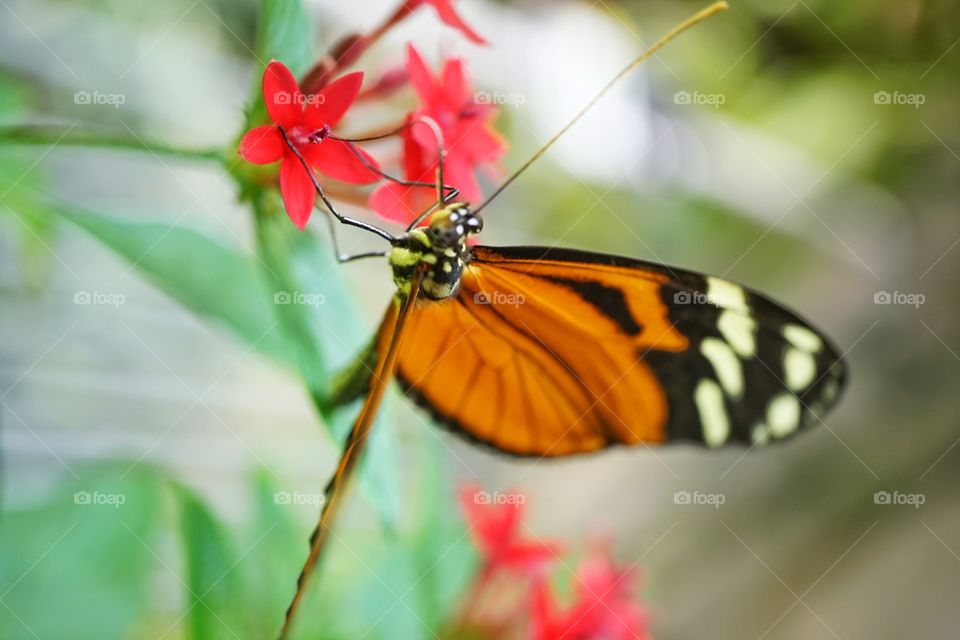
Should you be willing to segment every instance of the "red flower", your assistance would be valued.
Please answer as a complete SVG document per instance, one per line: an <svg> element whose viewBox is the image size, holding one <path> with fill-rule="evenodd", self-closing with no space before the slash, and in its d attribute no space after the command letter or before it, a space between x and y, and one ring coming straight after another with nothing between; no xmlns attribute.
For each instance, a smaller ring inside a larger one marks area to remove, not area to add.
<svg viewBox="0 0 960 640"><path fill-rule="evenodd" d="M482 574L487 577L499 569L507 569L522 574L532 576L542 575L548 563L554 559L559 552L558 546L547 542L526 540L522 539L520 528L524 511L522 501L509 501L499 504L492 504L480 498L487 495L476 487L467 486L460 491L460 503L474 540L481 553L484 563Z"/></svg>
<svg viewBox="0 0 960 640"><path fill-rule="evenodd" d="M287 213L296 226L303 230L313 210L316 193L309 175L296 155L286 144L280 130L281 126L289 139L310 166L321 173L341 181L358 184L374 182L379 178L357 158L347 143L330 137L333 127L338 123L357 97L361 87L363 72L350 73L334 81L315 94L303 94L290 70L279 61L273 61L266 67L263 77L263 94L268 114L274 124L255 127L244 135L239 146L239 154L248 161L257 164L269 164L280 160L280 188ZM371 165L377 166L372 157L357 149Z"/></svg>
<svg viewBox="0 0 960 640"><path fill-rule="evenodd" d="M505 152L505 143L490 125L494 112L493 105L475 103L473 90L464 72L463 62L458 59L447 59L439 76L434 76L413 45L408 45L407 74L422 104L409 118L428 117L437 123L442 133L446 154L444 179L447 184L460 189L460 200L477 201L481 195L475 173L476 167L494 164ZM404 187L395 183L387 183L377 188L371 196L370 206L385 218L402 222L411 220L436 200L435 190L423 187ZM437 139L426 124L414 124L403 132L403 161L404 177L409 181L434 183L437 164Z"/></svg>
<svg viewBox="0 0 960 640"><path fill-rule="evenodd" d="M578 567L574 602L565 611L558 608L547 581L538 579L533 588L532 637L538 640L585 640L592 639L615 640L650 640L647 617L643 609L633 599L634 572L630 569L621 569L614 567L607 553L595 551L586 557Z"/></svg>
<svg viewBox="0 0 960 640"><path fill-rule="evenodd" d="M456 10L453 5L453 0L407 0L406 7L412 10L424 4L429 4L435 9L442 22L460 31L470 40L477 44L486 44L486 40L484 39L465 23Z"/></svg>

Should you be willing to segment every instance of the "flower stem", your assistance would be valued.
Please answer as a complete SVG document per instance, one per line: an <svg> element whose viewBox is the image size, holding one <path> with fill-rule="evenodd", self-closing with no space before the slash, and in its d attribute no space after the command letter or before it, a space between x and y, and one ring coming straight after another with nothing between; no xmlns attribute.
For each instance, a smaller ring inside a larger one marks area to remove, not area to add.
<svg viewBox="0 0 960 640"><path fill-rule="evenodd" d="M321 89L344 67L354 62L361 56L386 33L410 14L415 7L408 1L404 1L393 13L374 29L365 35L353 34L335 45L332 51L319 60L304 76L300 83L304 93L309 95L315 93Z"/></svg>
<svg viewBox="0 0 960 640"><path fill-rule="evenodd" d="M377 27L366 36L364 44L367 49L386 34L389 30L402 21L411 14L414 8L410 2L403 2L394 12Z"/></svg>
<svg viewBox="0 0 960 640"><path fill-rule="evenodd" d="M225 157L222 149L189 149L167 144L144 140L135 136L131 136L98 130L80 129L73 126L27 125L14 125L12 126L0 126L0 142L9 145L28 145L63 146L112 149L133 151L188 160L222 161Z"/></svg>

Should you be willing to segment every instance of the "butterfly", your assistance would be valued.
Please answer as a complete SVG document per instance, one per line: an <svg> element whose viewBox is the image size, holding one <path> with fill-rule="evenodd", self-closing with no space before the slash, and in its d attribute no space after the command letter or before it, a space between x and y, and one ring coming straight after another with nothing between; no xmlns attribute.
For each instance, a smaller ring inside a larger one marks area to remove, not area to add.
<svg viewBox="0 0 960 640"><path fill-rule="evenodd" d="M397 237L337 213L315 181L316 189L337 220L376 232L391 241L386 255L397 288L370 346L344 384L345 399L365 397L326 494L326 501L280 637L290 624L344 495L343 487L357 463L384 394L392 379L439 423L459 435L502 454L526 458L561 457L596 452L609 447L689 442L715 448L735 443L752 446L781 441L815 423L838 400L847 372L837 348L809 322L760 294L724 279L642 260L561 248L521 246L493 247L471 242L484 226L480 211L586 112L620 78L681 31L724 7L713 4L666 35L613 79L583 110L479 207L455 201L456 191L443 185L441 161L437 177L438 202Z"/></svg>

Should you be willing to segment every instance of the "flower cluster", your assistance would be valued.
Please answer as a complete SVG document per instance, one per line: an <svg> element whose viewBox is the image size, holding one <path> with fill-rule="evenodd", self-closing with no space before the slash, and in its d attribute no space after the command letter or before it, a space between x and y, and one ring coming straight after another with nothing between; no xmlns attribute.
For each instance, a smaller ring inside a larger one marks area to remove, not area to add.
<svg viewBox="0 0 960 640"><path fill-rule="evenodd" d="M441 155L443 159L443 186L459 189L461 200L475 201L482 197L476 171L494 168L505 151L505 142L492 127L494 107L477 102L462 58L445 59L438 74L432 71L414 45L408 45L404 64L393 67L364 89L363 71L345 73L377 39L421 6L430 4L442 21L476 44L486 41L467 25L453 6L453 0L407 0L379 26L368 33L347 35L299 81L281 61L270 61L263 74L263 97L270 123L251 128L239 142L239 156L254 164L279 164L279 184L286 212L300 230L307 225L320 189L346 196L355 204L359 199L384 219L407 224L437 201L436 183ZM342 122L356 104L386 98L409 83L417 103L397 124L374 129L385 134L344 136ZM358 144L397 136L401 144L398 165L403 178L381 169L381 163ZM380 182L368 196L357 190L360 186Z"/></svg>
<svg viewBox="0 0 960 640"><path fill-rule="evenodd" d="M458 636L468 627L475 637L524 637L539 640L651 640L646 613L635 600L636 575L632 568L622 569L613 564L605 545L594 545L580 561L573 577L572 595L564 606L555 593L550 578L553 565L559 563L566 566L563 549L558 544L525 535L523 519L524 501L515 499L490 500L490 494L473 487L465 487L460 494L460 501L471 536L480 553L481 564L456 625ZM490 604L491 595L501 595L509 591L508 603L502 597ZM509 498L514 494L493 494Z"/></svg>

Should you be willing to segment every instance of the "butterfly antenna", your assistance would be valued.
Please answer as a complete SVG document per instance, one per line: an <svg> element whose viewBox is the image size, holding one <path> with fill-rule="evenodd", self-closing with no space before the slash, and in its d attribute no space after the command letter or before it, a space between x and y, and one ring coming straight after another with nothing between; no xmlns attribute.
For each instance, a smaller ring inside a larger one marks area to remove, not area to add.
<svg viewBox="0 0 960 640"><path fill-rule="evenodd" d="M475 208L475 212L482 210L538 159L564 134L578 121L614 86L624 77L649 58L664 46L685 31L714 15L727 9L730 5L725 1L721 0L706 7L676 26L658 40L649 48L632 61L611 80L561 129L530 158L498 187L482 204Z"/></svg>

